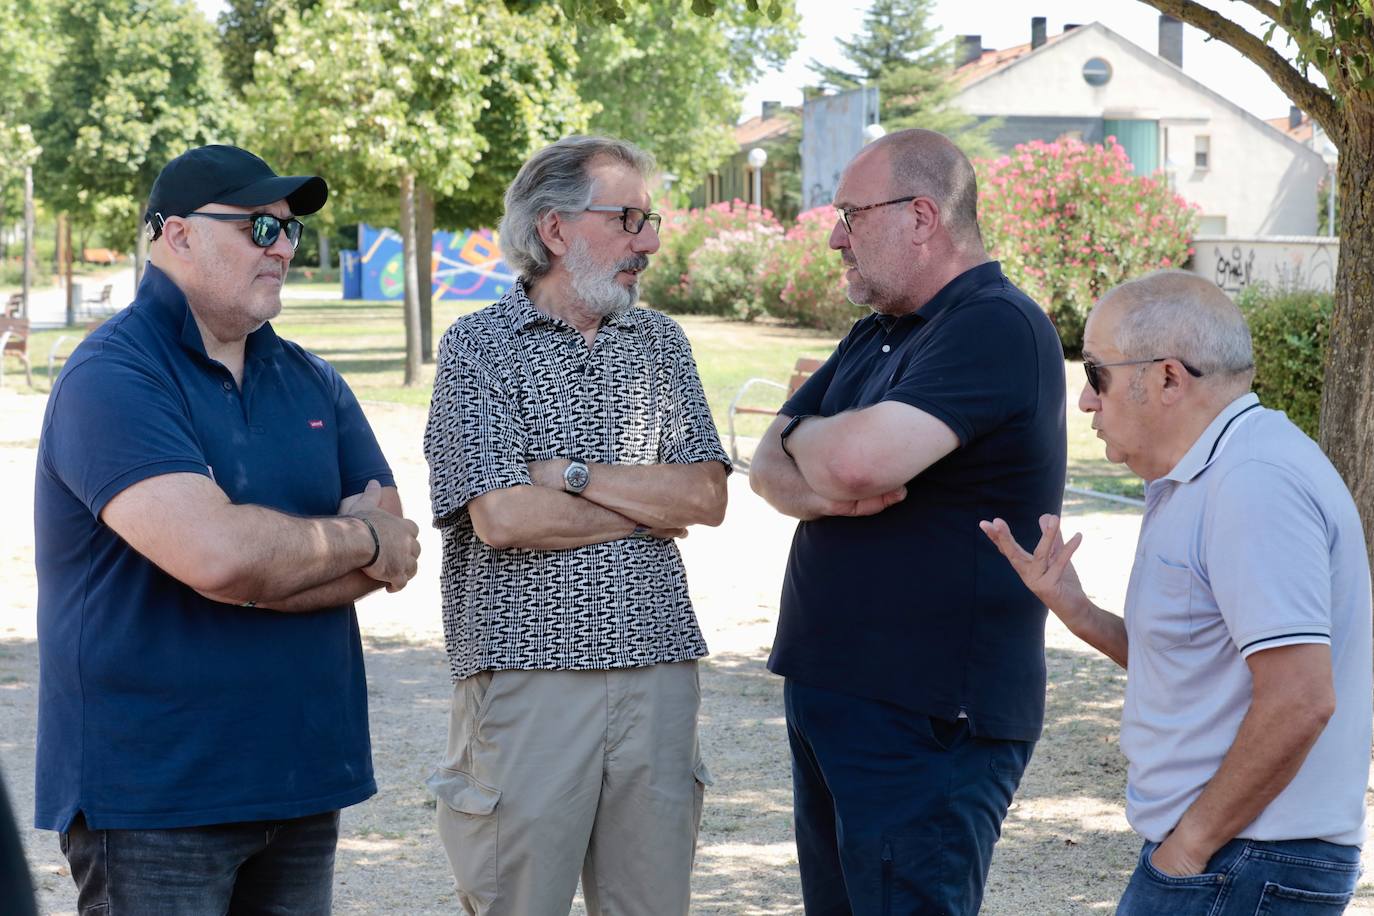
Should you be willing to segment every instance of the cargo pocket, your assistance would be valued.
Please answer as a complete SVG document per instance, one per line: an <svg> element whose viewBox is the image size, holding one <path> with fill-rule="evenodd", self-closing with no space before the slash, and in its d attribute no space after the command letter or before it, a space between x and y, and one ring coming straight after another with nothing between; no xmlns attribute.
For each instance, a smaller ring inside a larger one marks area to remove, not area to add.
<svg viewBox="0 0 1374 916"><path fill-rule="evenodd" d="M459 903L465 913L474 914L485 912L493 905L497 895L499 878L499 819L497 808L501 794L500 790L481 783L468 774L440 766L425 783L439 802L436 809L438 831L454 875Z"/></svg>
<svg viewBox="0 0 1374 916"><path fill-rule="evenodd" d="M693 769L693 844L693 865L695 858L695 852L703 813L705 788L713 784L714 780L704 761L698 759Z"/></svg>

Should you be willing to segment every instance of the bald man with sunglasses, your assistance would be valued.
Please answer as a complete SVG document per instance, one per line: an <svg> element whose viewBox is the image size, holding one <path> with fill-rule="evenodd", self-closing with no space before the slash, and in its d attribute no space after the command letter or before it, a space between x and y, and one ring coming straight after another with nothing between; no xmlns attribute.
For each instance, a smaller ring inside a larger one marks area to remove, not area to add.
<svg viewBox="0 0 1374 916"><path fill-rule="evenodd" d="M418 526L404 518L391 472L351 390L328 363L276 335L268 322L281 310L281 288L303 227L298 217L321 209L329 190L318 176L279 177L259 157L233 146L193 148L164 167L152 190L146 216L152 256L133 303L81 342L52 389L39 446L35 512L40 667L36 826L57 831L78 889L80 912L329 913L340 808L374 795L362 653L353 601L376 589L399 590L416 573Z"/></svg>
<svg viewBox="0 0 1374 916"><path fill-rule="evenodd" d="M1128 763L1125 816L1145 842L1116 913L1120 916L1234 916L1261 913L1337 914L1351 901L1360 870L1371 745L1371 596L1368 558L1359 513L1346 485L1317 445L1279 411L1264 408L1250 389L1254 374L1251 338L1243 314L1213 282L1184 271L1161 271L1123 284L1106 293L1087 318L1083 348L1086 382L1078 398L1112 461L1125 464L1146 481L1146 503L1122 616L1103 610L1086 597L1071 561L1082 535L1063 541L1056 515L1041 517L1039 544L1029 553L1001 518L981 524L1028 588L1080 638L1128 670L1119 743Z"/></svg>

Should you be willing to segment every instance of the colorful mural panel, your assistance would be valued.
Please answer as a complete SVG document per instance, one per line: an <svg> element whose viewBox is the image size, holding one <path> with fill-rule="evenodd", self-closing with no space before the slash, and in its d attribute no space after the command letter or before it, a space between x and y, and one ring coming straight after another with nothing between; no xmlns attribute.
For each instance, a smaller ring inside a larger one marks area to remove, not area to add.
<svg viewBox="0 0 1374 916"><path fill-rule="evenodd" d="M501 258L495 233L488 228L450 233L436 231L433 237L431 282L434 298L495 300L505 293L515 281L515 275ZM359 249L356 281L350 284L347 268L344 272L344 298L395 300L403 297L404 285L401 236L390 228L375 228L364 224L359 227Z"/></svg>

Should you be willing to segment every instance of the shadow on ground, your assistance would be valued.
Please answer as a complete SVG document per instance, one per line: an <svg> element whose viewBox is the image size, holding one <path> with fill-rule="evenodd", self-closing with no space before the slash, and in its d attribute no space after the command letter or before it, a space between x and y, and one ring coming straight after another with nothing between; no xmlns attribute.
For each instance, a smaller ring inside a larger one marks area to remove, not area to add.
<svg viewBox="0 0 1374 916"><path fill-rule="evenodd" d="M1115 743L1125 675L1111 663L1088 652L1050 649L1046 728L1008 818L994 860L983 911L988 916L1052 916L1111 913L1136 859L1138 841L1122 817L1125 766ZM340 914L389 912L445 915L458 911L447 864L434 827L434 801L422 785L443 750L450 690L447 663L439 643L366 637L365 648L378 796L345 812L336 868L335 907ZM765 671L766 650L750 653L716 655L703 662L701 731L704 756L716 782L707 793L695 874L693 913L715 916L769 916L802 913L792 832L790 775L780 679ZM32 805L37 653L33 640L0 640L0 765L20 819L27 824ZM43 913L73 913L75 892L53 834L21 826ZM1368 913L1369 886L1364 884L1350 913Z"/></svg>

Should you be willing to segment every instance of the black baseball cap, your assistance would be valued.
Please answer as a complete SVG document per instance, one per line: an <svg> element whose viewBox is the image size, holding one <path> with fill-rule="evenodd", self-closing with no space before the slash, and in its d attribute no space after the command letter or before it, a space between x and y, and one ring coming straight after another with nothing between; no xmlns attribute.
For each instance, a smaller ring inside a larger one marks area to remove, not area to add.
<svg viewBox="0 0 1374 916"><path fill-rule="evenodd" d="M328 186L319 176L278 176L263 159L243 149L227 145L208 145L189 150L172 160L162 169L153 186L144 218L152 240L159 236L166 216L186 216L209 202L248 207L263 205L285 199L294 215L301 216L317 212L327 202Z"/></svg>

